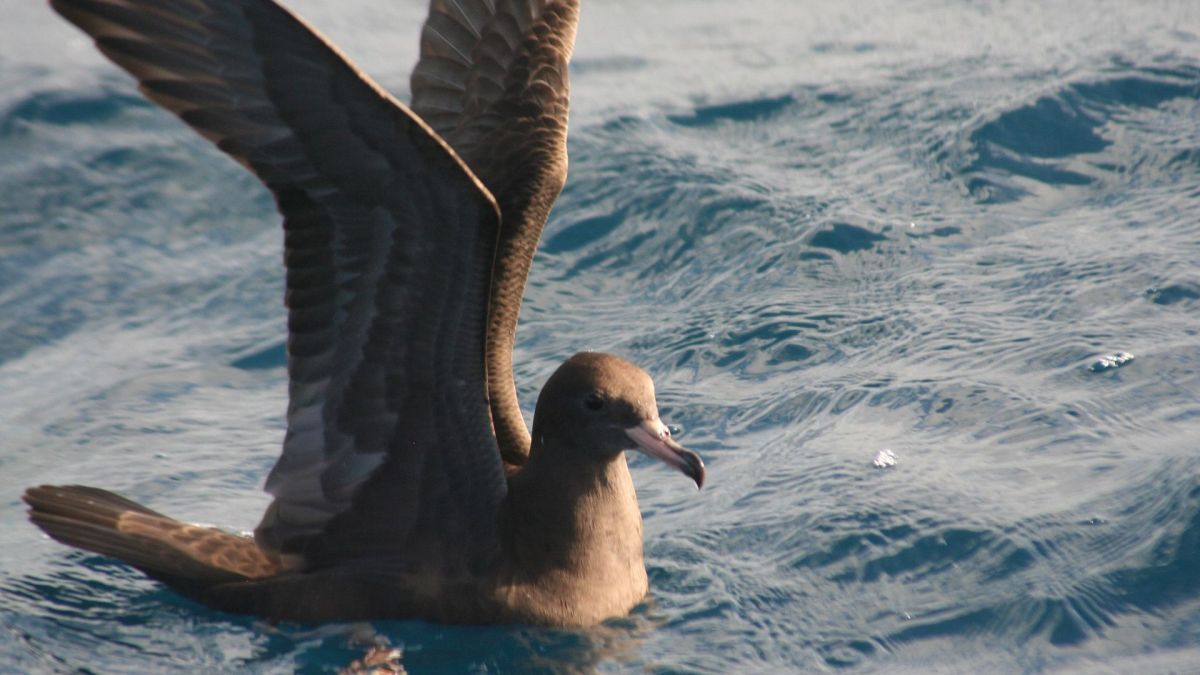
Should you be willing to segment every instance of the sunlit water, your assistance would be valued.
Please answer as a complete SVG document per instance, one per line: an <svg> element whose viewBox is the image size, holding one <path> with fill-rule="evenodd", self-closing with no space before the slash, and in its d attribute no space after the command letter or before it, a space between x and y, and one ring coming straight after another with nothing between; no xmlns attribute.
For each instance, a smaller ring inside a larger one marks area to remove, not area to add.
<svg viewBox="0 0 1200 675"><path fill-rule="evenodd" d="M516 360L525 405L559 361L582 348L622 352L655 375L664 414L710 466L705 490L640 458L632 458L644 515L652 598L631 617L588 631L444 627L414 621L355 626L277 626L209 611L174 595L120 564L53 544L25 522L18 495L30 483L81 482L112 488L177 517L251 529L267 501L259 487L281 444L285 391L280 228L269 197L249 175L150 103L42 2L0 0L6 23L0 45L0 540L0 672L327 672L349 663L371 630L402 649L409 672L580 670L738 673L853 669L895 672L1194 672L1200 663L1200 3L751 2L586 0L575 63L570 181L546 229L525 301ZM424 2L295 2L295 6L404 99ZM1117 351L1136 357L1116 368L1093 367ZM883 448L898 458L891 469L871 465Z"/></svg>

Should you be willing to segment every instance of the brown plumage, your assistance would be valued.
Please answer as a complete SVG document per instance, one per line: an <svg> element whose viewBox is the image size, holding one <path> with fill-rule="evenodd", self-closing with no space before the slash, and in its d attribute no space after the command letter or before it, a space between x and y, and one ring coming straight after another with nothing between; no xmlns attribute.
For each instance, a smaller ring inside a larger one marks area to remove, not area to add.
<svg viewBox="0 0 1200 675"><path fill-rule="evenodd" d="M297 620L416 617L455 622L525 622L558 625L587 624L627 612L646 592L641 520L623 449L638 448L702 483L705 469L697 456L674 443L658 417L652 382L638 367L611 355L584 353L571 358L549 379L538 400L532 438L521 417L511 371L513 335L533 250L566 174L567 69L578 12L577 0L433 0L412 79L412 109L395 101L305 23L270 0L51 0L53 8L93 37L104 54L137 78L141 89L263 180L284 218L287 275L289 406L283 452L266 483L274 499L251 538L176 521L102 489L77 486L31 488L25 495L33 522L59 541L122 559L182 592L219 609Z"/></svg>

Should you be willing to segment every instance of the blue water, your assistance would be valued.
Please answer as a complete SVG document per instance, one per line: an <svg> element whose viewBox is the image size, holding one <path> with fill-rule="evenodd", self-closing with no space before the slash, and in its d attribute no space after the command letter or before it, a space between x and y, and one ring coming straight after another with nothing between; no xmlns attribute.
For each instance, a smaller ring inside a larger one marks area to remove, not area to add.
<svg viewBox="0 0 1200 675"><path fill-rule="evenodd" d="M641 458L632 459L644 516L653 597L630 617L587 631L447 627L416 622L280 627L199 608L116 563L54 544L26 523L17 495L28 484L77 481L112 488L180 518L251 529L267 502L259 488L281 445L285 393L280 226L268 195L242 170L151 104L43 3L0 0L7 22L0 44L0 538L0 672L333 672L363 652L364 634L402 648L409 673L562 671L741 672L1200 672L1200 4L1097 2L723 2L586 0L574 67L570 181L548 224L526 297L515 360L526 406L560 360L582 348L618 351L655 375L664 415L710 466L704 491ZM293 4L403 100L425 3L311 0ZM1117 351L1136 357L1116 368L1093 367ZM871 466L885 447L899 458L891 469Z"/></svg>

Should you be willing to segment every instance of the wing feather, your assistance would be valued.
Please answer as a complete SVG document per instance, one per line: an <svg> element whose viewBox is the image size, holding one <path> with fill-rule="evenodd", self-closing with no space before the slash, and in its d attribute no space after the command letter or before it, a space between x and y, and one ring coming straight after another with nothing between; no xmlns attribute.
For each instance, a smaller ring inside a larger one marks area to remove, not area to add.
<svg viewBox="0 0 1200 675"><path fill-rule="evenodd" d="M499 209L486 188L435 131L363 75L311 27L270 0L51 0L56 10L92 36L107 56L138 79L142 90L256 174L271 190L284 217L289 388L288 428L282 454L266 484L275 499L255 534L262 547L286 554L301 554L309 567L343 564L355 559L405 556L416 564L457 559L467 565L494 544L495 511L506 486L489 418L484 357L491 271L499 234Z"/></svg>
<svg viewBox="0 0 1200 675"><path fill-rule="evenodd" d="M567 163L566 142L569 91L568 68L578 17L578 0L432 0L421 40L421 57L411 76L412 109L445 138L496 197L503 216L490 303L487 345L489 392L493 422L503 458L510 465L521 465L528 453L529 435L518 403L512 375L512 350L518 315L529 268L545 220L566 179Z"/></svg>

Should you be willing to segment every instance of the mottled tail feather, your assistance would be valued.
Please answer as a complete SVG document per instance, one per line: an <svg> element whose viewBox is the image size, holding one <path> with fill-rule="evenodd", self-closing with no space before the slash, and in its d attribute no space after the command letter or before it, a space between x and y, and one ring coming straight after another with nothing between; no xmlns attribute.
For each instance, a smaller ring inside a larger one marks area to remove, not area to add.
<svg viewBox="0 0 1200 675"><path fill-rule="evenodd" d="M31 508L30 514L47 514L60 516L111 528L115 528L117 519L123 512L135 512L151 516L166 518L163 514L151 510L137 503L113 493L102 489L80 485L58 486L45 485L26 489L23 499Z"/></svg>
<svg viewBox="0 0 1200 675"><path fill-rule="evenodd" d="M105 490L83 486L40 486L27 489L23 499L29 506L29 519L50 536L63 543L119 559L142 570L150 576L182 589L196 590L215 584L268 576L279 571L278 560L260 550L252 539L210 528L182 523Z"/></svg>

